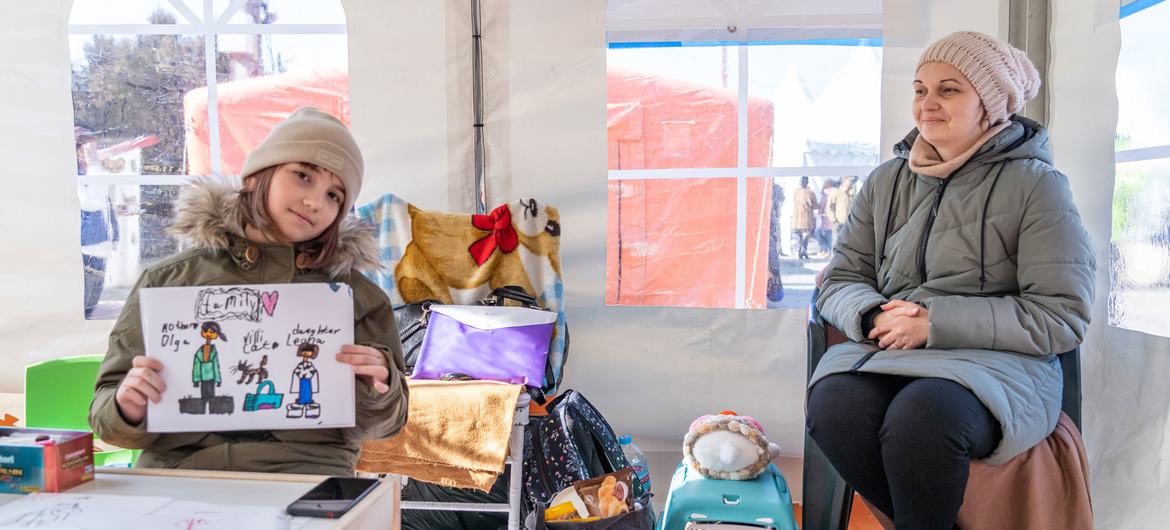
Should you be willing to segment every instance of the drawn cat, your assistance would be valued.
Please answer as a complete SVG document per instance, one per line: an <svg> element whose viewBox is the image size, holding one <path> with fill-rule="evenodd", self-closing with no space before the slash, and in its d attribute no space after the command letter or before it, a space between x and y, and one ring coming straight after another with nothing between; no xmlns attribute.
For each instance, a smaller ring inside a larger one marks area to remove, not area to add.
<svg viewBox="0 0 1170 530"><path fill-rule="evenodd" d="M238 361L237 366L231 368L232 372L240 374L237 384L250 384L255 377L258 383L262 382L268 378L268 371L265 366L267 362L267 355L263 355L260 361L259 366L254 368L245 360Z"/></svg>

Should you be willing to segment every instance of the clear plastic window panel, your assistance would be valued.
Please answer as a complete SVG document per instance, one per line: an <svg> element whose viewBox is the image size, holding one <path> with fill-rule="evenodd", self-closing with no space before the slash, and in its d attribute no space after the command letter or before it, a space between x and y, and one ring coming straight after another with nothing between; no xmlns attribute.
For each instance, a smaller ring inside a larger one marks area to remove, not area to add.
<svg viewBox="0 0 1170 530"><path fill-rule="evenodd" d="M879 160L882 49L871 46L762 44L747 46L749 78L749 167L854 166L876 166Z"/></svg>
<svg viewBox="0 0 1170 530"><path fill-rule="evenodd" d="M1170 2L1161 2L1120 20L1122 45L1118 60L1116 79L1118 106L1118 115L1116 139L1115 143L1117 150L1121 150L1170 145L1170 69L1165 68L1170 61L1170 48L1166 44L1166 28L1170 27Z"/></svg>
<svg viewBox="0 0 1170 530"><path fill-rule="evenodd" d="M828 264L836 244L840 228L848 217L848 210L866 175L832 177L811 176L803 186L801 177L773 177L748 179L745 290L745 308L781 308L802 309L807 308L815 288L815 276Z"/></svg>
<svg viewBox="0 0 1170 530"><path fill-rule="evenodd" d="M1109 321L1111 325L1161 336L1170 336L1170 315L1164 309L1170 305L1170 158L1117 164L1112 216L1113 224L1110 245L1110 261L1111 289L1109 301Z"/></svg>
<svg viewBox="0 0 1170 530"><path fill-rule="evenodd" d="M608 121L609 170L688 168L735 168L738 162L738 59L735 47L711 46L664 48L610 48L607 56Z"/></svg>
<svg viewBox="0 0 1170 530"><path fill-rule="evenodd" d="M342 3L338 0L214 0L213 4L217 19L222 19L231 10L226 22L232 24L346 24ZM240 4L237 8L232 4Z"/></svg>
<svg viewBox="0 0 1170 530"><path fill-rule="evenodd" d="M610 180L608 189L607 305L735 308L736 256L736 180L732 178L694 179Z"/></svg>
<svg viewBox="0 0 1170 530"><path fill-rule="evenodd" d="M198 0L75 0L72 4L69 23L73 25L145 24L165 24L169 25L198 23L203 10L202 1ZM190 15L195 15L195 20L191 20Z"/></svg>
<svg viewBox="0 0 1170 530"><path fill-rule="evenodd" d="M129 292L144 267L178 251L177 243L164 231L174 218L174 205L180 186L126 185L113 186L80 184L77 189L80 207L81 263L84 280L84 310L86 319L113 319L118 316Z"/></svg>
<svg viewBox="0 0 1170 530"><path fill-rule="evenodd" d="M74 118L78 175L104 174L119 175L133 174L178 175L186 174L186 137L184 103L189 92L207 85L203 37L186 35L70 35L70 42Z"/></svg>
<svg viewBox="0 0 1170 530"><path fill-rule="evenodd" d="M298 108L305 106L317 107L349 123L349 85L347 69L347 35L268 35L217 35L218 78L217 89L221 165L220 174L238 175L247 154L257 146L274 126ZM188 139L191 171L202 173L211 173L206 90L196 90L185 99L187 111L192 114L191 135Z"/></svg>

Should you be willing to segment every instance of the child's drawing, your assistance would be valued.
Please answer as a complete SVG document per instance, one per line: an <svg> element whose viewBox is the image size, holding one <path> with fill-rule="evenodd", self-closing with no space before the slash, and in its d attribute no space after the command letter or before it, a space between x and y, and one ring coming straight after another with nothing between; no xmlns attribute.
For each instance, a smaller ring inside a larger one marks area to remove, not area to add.
<svg viewBox="0 0 1170 530"><path fill-rule="evenodd" d="M258 367L254 367L247 361L242 359L238 361L236 366L231 369L233 373L240 374L236 384L250 384L255 377L258 384L268 379L268 372L265 366L269 357L265 354L261 359Z"/></svg>
<svg viewBox="0 0 1170 530"><path fill-rule="evenodd" d="M194 387L200 390L200 398L188 397L180 399L179 404L180 413L191 414L204 414L208 411L213 414L230 414L234 406L234 399L230 396L216 396L216 388L222 386L222 376L220 368L218 349L215 344L216 340L228 341L227 337L223 332L219 323L212 321L202 322L199 335L206 341L195 350L192 363L192 380Z"/></svg>
<svg viewBox="0 0 1170 530"><path fill-rule="evenodd" d="M144 528L187 530L288 530L290 517L280 509L264 506L226 505L176 499L155 511L143 520Z"/></svg>
<svg viewBox="0 0 1170 530"><path fill-rule="evenodd" d="M287 404L287 418L298 418L303 417L312 419L320 417L321 405L313 401L313 394L319 392L318 372L311 360L316 358L319 353L319 346L306 342L299 345L297 349L297 355L303 359L293 369L290 387L290 392L298 395L296 402Z"/></svg>
<svg viewBox="0 0 1170 530"><path fill-rule="evenodd" d="M137 526L140 520L172 500L164 497L77 494L63 493L34 493L0 505L0 529L77 530L96 530L110 528L159 528L151 526Z"/></svg>
<svg viewBox="0 0 1170 530"><path fill-rule="evenodd" d="M0 527L9 528L40 528L52 524L64 522L83 512L80 506L77 502L61 502L33 511L25 512L9 519L0 522Z"/></svg>
<svg viewBox="0 0 1170 530"><path fill-rule="evenodd" d="M283 399L284 395L275 392L275 386L272 381L268 380L261 382L258 386L256 392L246 394L243 409L246 412L253 412L265 410L279 409Z"/></svg>
<svg viewBox="0 0 1170 530"><path fill-rule="evenodd" d="M148 355L159 359L166 368L159 373L167 387L160 404L148 404L146 425L149 432L206 432L238 430L353 427L355 416L354 377L352 367L335 359L342 346L353 342L353 291L343 284L320 283L151 288L140 290L143 337ZM274 383L272 374L290 374L289 387Z"/></svg>

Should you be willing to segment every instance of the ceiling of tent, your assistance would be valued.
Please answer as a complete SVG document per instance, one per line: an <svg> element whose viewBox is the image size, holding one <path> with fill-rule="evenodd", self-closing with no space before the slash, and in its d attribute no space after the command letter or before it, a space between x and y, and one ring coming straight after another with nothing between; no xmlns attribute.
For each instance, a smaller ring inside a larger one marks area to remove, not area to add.
<svg viewBox="0 0 1170 530"><path fill-rule="evenodd" d="M824 26L881 27L882 0L823 0L798 2L775 0L610 0L607 7L607 30L630 30L700 28L723 28L729 25L736 25L740 27Z"/></svg>

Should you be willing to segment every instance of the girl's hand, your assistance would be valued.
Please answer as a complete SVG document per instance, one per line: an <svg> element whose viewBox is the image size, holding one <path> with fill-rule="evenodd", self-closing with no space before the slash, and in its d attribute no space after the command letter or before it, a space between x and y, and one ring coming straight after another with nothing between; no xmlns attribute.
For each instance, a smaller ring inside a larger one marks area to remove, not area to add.
<svg viewBox="0 0 1170 530"><path fill-rule="evenodd" d="M349 344L342 346L340 353L335 356L338 361L352 365L355 376L369 384L379 393L385 393L389 391L388 378L390 373L387 362L381 351L367 346Z"/></svg>
<svg viewBox="0 0 1170 530"><path fill-rule="evenodd" d="M929 318L927 309L912 302L895 300L881 306L882 311L874 319L874 326L868 338L878 340L878 346L883 349L912 349L919 348L925 345L929 336Z"/></svg>
<svg viewBox="0 0 1170 530"><path fill-rule="evenodd" d="M156 404L161 401L161 395L167 387L159 374L163 369L161 361L156 358L139 355L132 359L132 367L116 390L115 401L120 413L127 422L136 425L140 424L146 416L148 401Z"/></svg>

